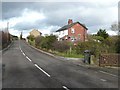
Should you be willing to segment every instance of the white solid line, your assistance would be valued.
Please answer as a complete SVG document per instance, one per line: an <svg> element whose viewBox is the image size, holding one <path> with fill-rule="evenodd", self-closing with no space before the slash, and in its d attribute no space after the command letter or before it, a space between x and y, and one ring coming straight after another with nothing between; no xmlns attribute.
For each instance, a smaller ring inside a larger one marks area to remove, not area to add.
<svg viewBox="0 0 120 90"><path fill-rule="evenodd" d="M32 60L28 57L26 55L26 57L31 63Z"/></svg>
<svg viewBox="0 0 120 90"><path fill-rule="evenodd" d="M66 86L62 86L64 89L69 90L71 90L66 87Z"/></svg>
<svg viewBox="0 0 120 90"><path fill-rule="evenodd" d="M41 68L36 64L33 64L45 74L49 77L51 76Z"/></svg>
<svg viewBox="0 0 120 90"><path fill-rule="evenodd" d="M117 75L111 74L100 70L99 72L107 74L112 76L117 77Z"/></svg>
<svg viewBox="0 0 120 90"><path fill-rule="evenodd" d="M108 80L103 79L99 79L104 82Z"/></svg>

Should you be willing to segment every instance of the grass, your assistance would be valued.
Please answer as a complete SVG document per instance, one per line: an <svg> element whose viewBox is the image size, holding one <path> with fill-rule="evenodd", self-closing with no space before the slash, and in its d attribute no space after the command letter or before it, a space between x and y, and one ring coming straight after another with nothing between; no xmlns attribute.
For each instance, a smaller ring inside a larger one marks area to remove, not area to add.
<svg viewBox="0 0 120 90"><path fill-rule="evenodd" d="M47 52L49 52L53 54L55 54L59 56L72 58L81 58L85 57L81 54L75 54L74 52L70 53L68 52L64 52L60 53L62 52L52 51L47 51L43 49L41 49ZM30 45L34 46L35 48L35 41L33 41L29 40ZM36 47L39 49L41 48Z"/></svg>
<svg viewBox="0 0 120 90"><path fill-rule="evenodd" d="M81 54L75 54L71 53L73 54L67 53L59 53L61 52L57 53L57 55L65 57L74 58L83 58L85 57Z"/></svg>

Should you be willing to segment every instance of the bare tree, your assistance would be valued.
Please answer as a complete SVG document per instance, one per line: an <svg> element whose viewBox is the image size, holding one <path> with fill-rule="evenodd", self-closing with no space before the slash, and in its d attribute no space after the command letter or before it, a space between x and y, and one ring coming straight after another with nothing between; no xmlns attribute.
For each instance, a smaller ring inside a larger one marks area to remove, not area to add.
<svg viewBox="0 0 120 90"><path fill-rule="evenodd" d="M120 33L120 21L119 23L115 22L111 25L110 29L114 31L119 31Z"/></svg>

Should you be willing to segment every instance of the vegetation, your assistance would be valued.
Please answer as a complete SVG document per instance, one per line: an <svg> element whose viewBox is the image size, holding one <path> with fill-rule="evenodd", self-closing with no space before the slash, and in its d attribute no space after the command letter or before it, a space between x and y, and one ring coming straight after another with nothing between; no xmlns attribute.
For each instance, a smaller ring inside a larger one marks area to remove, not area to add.
<svg viewBox="0 0 120 90"><path fill-rule="evenodd" d="M18 40L18 36L12 35L11 36L12 40Z"/></svg>
<svg viewBox="0 0 120 90"><path fill-rule="evenodd" d="M69 47L68 42L62 41L56 41L51 45L53 46L53 50L63 53L61 52L67 52L69 50L70 46Z"/></svg>
<svg viewBox="0 0 120 90"><path fill-rule="evenodd" d="M119 53L120 53L120 36L119 34L116 44L116 52Z"/></svg>
<svg viewBox="0 0 120 90"><path fill-rule="evenodd" d="M99 36L105 39L109 37L108 32L107 34L105 28L104 30L100 29L99 30L97 33L97 36Z"/></svg>
<svg viewBox="0 0 120 90"><path fill-rule="evenodd" d="M120 53L120 22L117 23L113 23L111 26L111 30L119 32L118 33L118 35L117 40L115 44L116 48L115 47L116 53Z"/></svg>
<svg viewBox="0 0 120 90"><path fill-rule="evenodd" d="M34 41L35 37L33 35L29 35L27 38L28 40L33 41Z"/></svg>
<svg viewBox="0 0 120 90"><path fill-rule="evenodd" d="M92 55L94 55L95 58L98 58L99 56L99 54L104 53L116 53L117 51L116 46L120 44L116 43L117 41L117 36L109 36L105 29L99 29L99 30L96 35L88 35L88 41L84 42L77 42L77 45L74 45L74 44L67 41L58 41L56 36L55 35L51 35L45 36L46 37L40 36L35 38L35 37L30 35L30 36L26 37L29 39L29 43L32 45L33 45L38 48L45 50L58 55L66 57L73 57L78 58L83 57L85 49L86 50L90 50Z"/></svg>
<svg viewBox="0 0 120 90"><path fill-rule="evenodd" d="M10 33L6 30L2 31L0 31L0 50L8 46L11 42L11 37Z"/></svg>
<svg viewBox="0 0 120 90"><path fill-rule="evenodd" d="M68 42L62 41L58 41L56 36L54 35L44 36L46 37L40 36L35 38L34 36L29 35L27 38L29 43L34 46L43 50L45 50L55 54L60 55L66 57L80 57L83 55L76 55L73 49L72 53L70 53L69 49L70 51L70 46Z"/></svg>
<svg viewBox="0 0 120 90"><path fill-rule="evenodd" d="M49 35L51 36L47 36L43 38L40 44L41 48L44 48L48 50L51 49L52 50L53 49L53 45L52 45L56 40L57 42L57 39L55 35Z"/></svg>

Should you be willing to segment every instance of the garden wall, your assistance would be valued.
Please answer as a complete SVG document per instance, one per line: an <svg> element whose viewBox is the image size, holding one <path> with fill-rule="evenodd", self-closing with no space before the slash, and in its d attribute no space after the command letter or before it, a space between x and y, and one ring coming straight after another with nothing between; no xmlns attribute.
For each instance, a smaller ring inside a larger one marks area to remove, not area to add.
<svg viewBox="0 0 120 90"><path fill-rule="evenodd" d="M120 54L101 54L99 58L99 66L120 66Z"/></svg>

